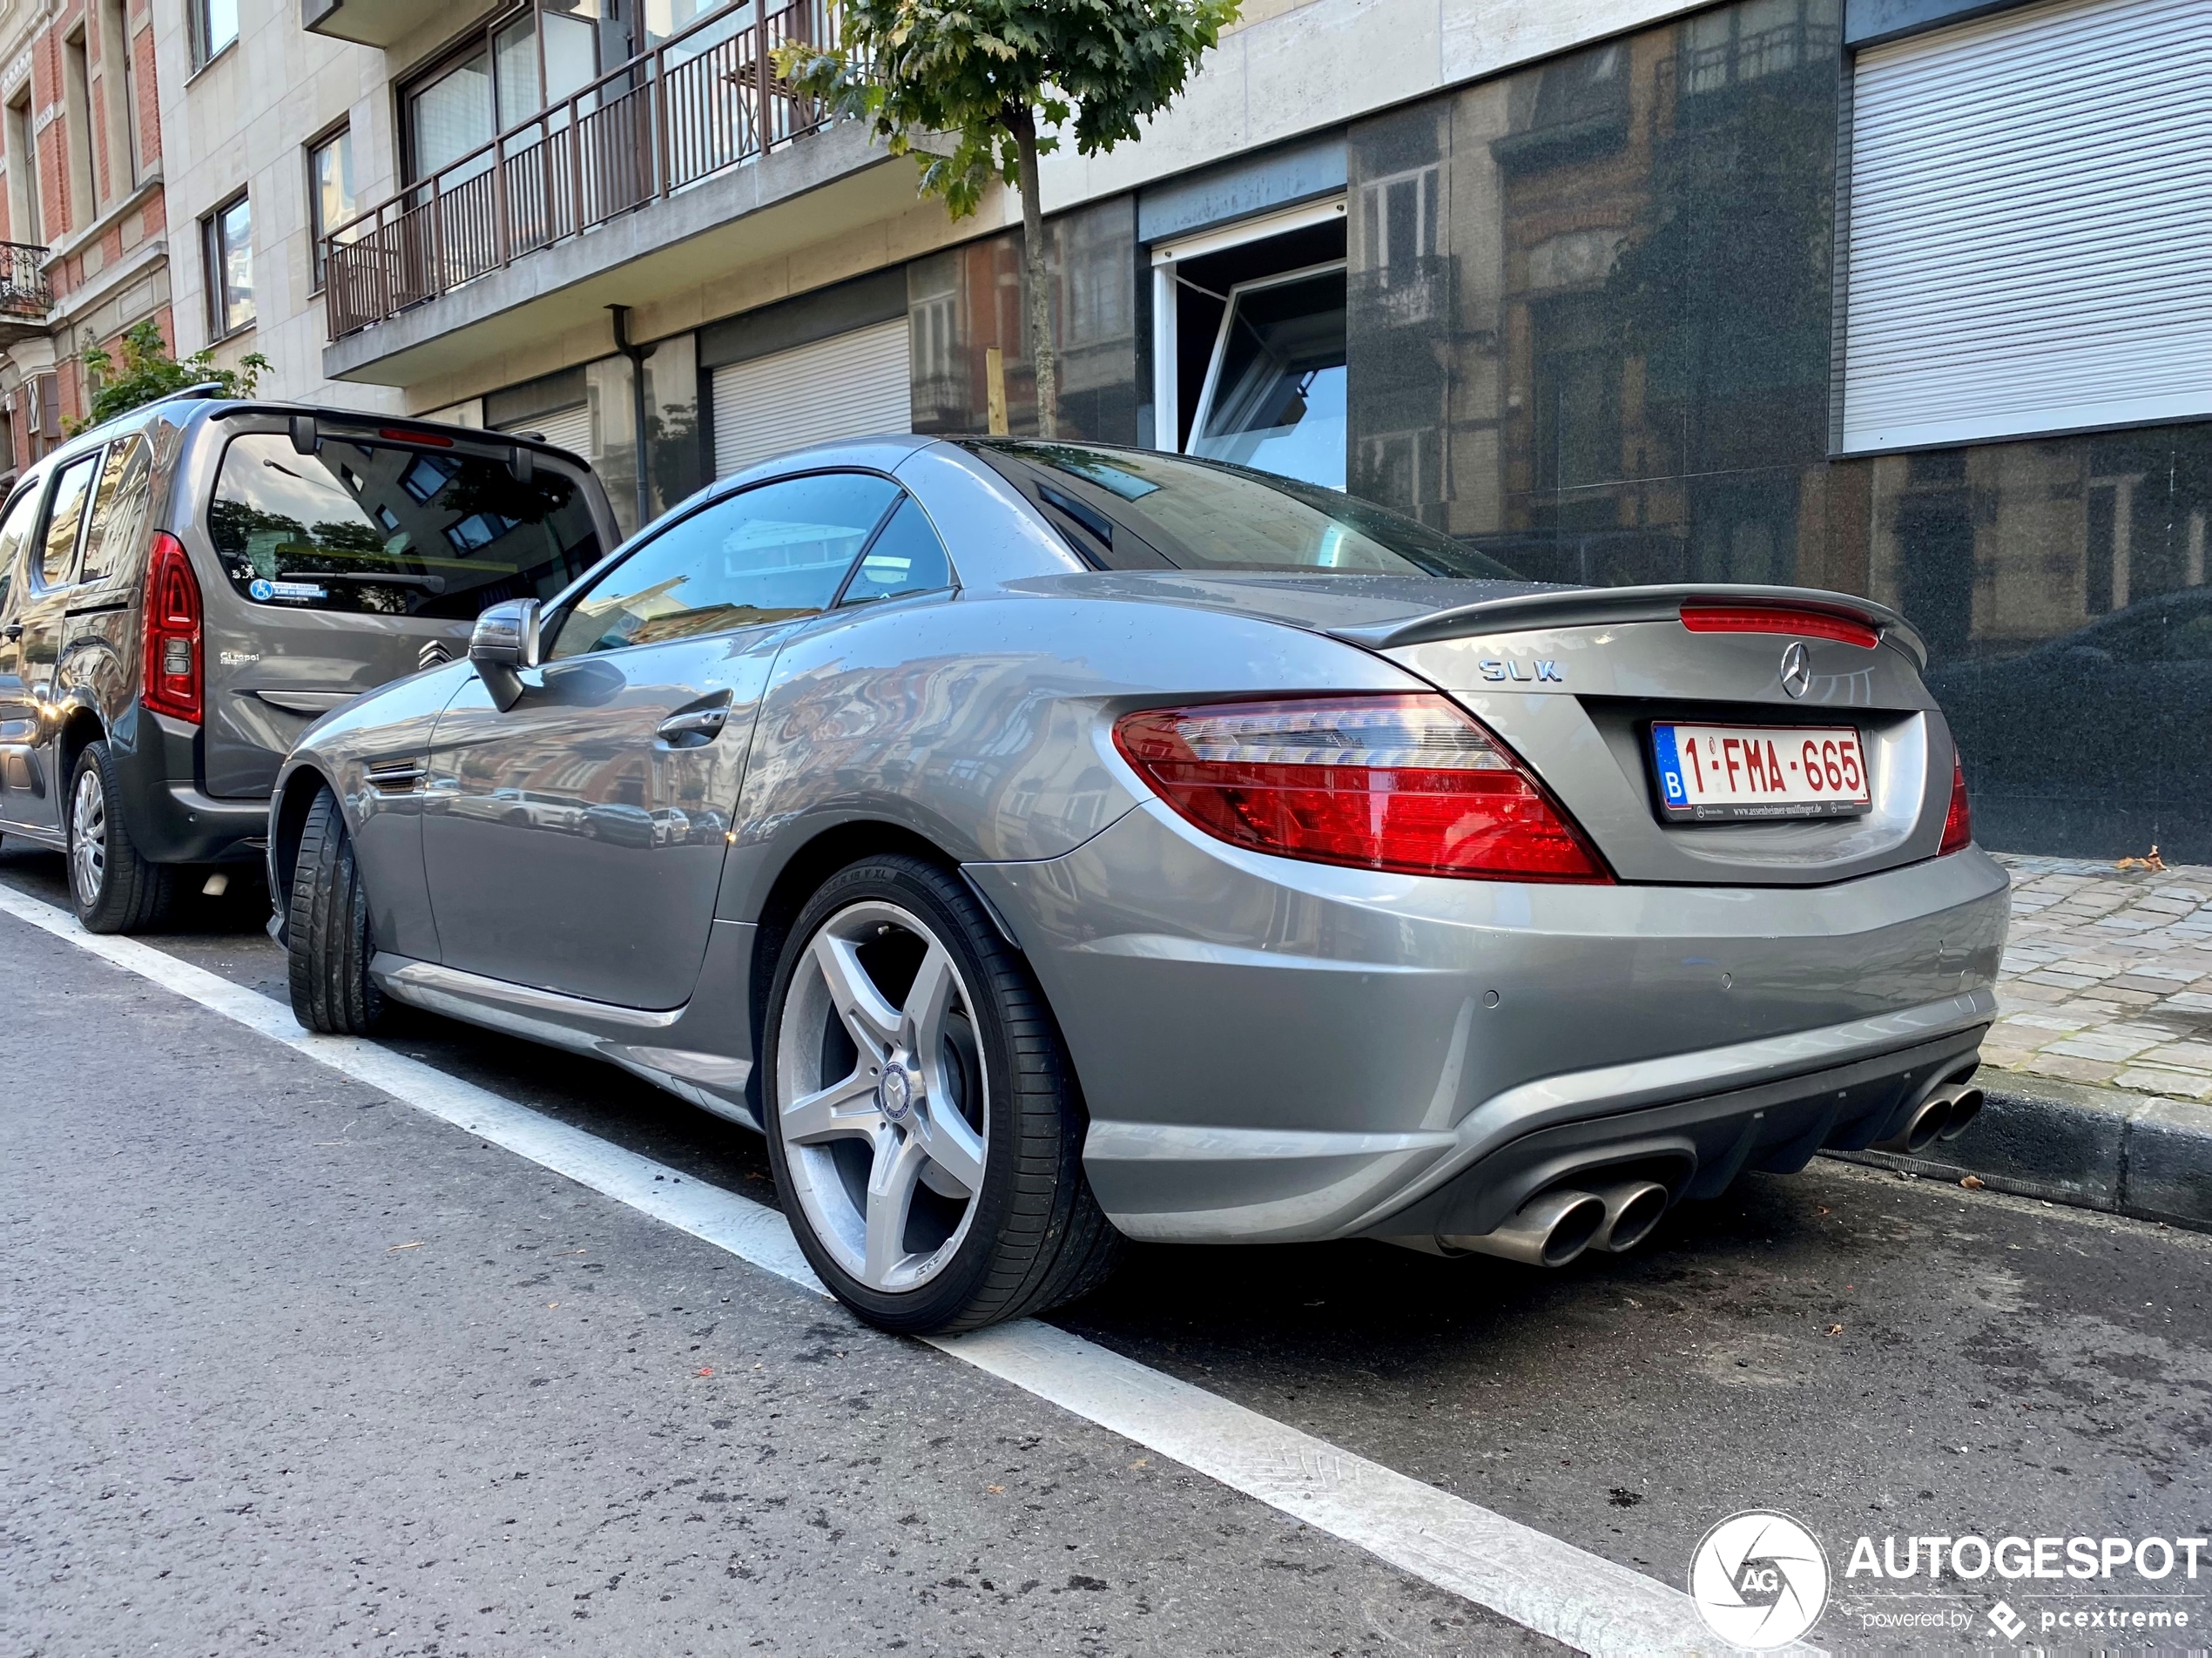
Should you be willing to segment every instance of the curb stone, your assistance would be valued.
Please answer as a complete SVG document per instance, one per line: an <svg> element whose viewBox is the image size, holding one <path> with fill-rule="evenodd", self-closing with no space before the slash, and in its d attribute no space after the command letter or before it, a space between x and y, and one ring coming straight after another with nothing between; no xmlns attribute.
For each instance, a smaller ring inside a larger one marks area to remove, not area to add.
<svg viewBox="0 0 2212 1658"><path fill-rule="evenodd" d="M1952 1181L1973 1174L1993 1190L2212 1231L2212 1106L2069 1083L1984 1068L1974 1079L1985 1088L1986 1104L1978 1119L1956 1142L1940 1142L1920 1156L1908 1156L1871 1151L1827 1154L1852 1163Z"/></svg>

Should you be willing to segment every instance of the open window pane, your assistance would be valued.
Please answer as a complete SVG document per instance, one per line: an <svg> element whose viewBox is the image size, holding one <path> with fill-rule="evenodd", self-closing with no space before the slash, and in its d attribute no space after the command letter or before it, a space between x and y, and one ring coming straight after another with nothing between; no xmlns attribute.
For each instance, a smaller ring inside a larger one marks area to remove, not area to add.
<svg viewBox="0 0 2212 1658"><path fill-rule="evenodd" d="M1345 278L1339 268L1238 286L1231 292L1229 314L1209 370L1209 388L1190 448L1196 455L1235 462L1339 489L1345 481Z"/></svg>

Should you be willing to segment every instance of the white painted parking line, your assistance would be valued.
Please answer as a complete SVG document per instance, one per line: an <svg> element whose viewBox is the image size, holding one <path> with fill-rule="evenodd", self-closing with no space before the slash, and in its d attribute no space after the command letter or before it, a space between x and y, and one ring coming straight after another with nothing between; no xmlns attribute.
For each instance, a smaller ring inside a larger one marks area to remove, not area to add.
<svg viewBox="0 0 2212 1658"><path fill-rule="evenodd" d="M932 1343L941 1351L1520 1624L1596 1655L1719 1650L1686 1594L1039 1321L1029 1320ZM134 940L87 933L70 913L0 884L0 910L395 1098L823 1296L782 1215L368 1041L317 1035L300 1028L287 1006Z"/></svg>

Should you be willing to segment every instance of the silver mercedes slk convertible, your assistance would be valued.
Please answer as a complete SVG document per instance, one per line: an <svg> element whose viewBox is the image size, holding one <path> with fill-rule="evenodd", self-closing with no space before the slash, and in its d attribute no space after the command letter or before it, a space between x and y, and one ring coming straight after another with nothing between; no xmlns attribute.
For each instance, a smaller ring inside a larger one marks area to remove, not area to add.
<svg viewBox="0 0 2212 1658"><path fill-rule="evenodd" d="M1122 1238L1224 1243L1370 1237L1546 1264L1637 1244L1671 1203L1718 1195L1743 1170L1794 1171L1822 1148L1919 1147L1966 1127L2006 920L2005 872L1973 846L1952 738L1921 678L1925 647L1901 617L1866 600L1792 588L1539 586L1433 531L1333 492L1170 455L1083 444L907 437L813 448L712 486L640 534L550 603L502 603L479 618L469 657L355 699L306 731L273 799L268 853L298 1016L318 1031L368 1032L396 1001L603 1057L765 1136L791 1223L818 1272L863 1318L899 1331L954 1330L1041 1310L1098 1283Z"/></svg>

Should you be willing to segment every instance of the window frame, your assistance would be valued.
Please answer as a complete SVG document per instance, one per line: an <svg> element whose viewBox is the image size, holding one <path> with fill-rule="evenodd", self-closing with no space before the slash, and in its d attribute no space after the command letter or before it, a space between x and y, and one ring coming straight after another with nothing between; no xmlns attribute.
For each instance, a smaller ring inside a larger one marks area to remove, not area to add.
<svg viewBox="0 0 2212 1658"><path fill-rule="evenodd" d="M253 279L253 233L250 187L240 187L201 217L202 259L206 289L206 313L212 340L219 342L253 330L258 325L258 302ZM247 276L245 290L248 314L245 320L234 326L229 324L226 275L222 239L224 219L242 204L246 209L245 236Z"/></svg>
<svg viewBox="0 0 2212 1658"><path fill-rule="evenodd" d="M543 0L507 0L391 80L402 187L411 187L427 182L415 141L411 104L420 93L478 51L484 56L490 101L492 129L481 144L462 156L489 145L510 128L501 121L502 91L499 64L499 37L523 17L530 19L536 91L531 109L521 118L526 122L548 110ZM637 54L634 51L615 64L608 63L604 30L615 18L600 18L595 44L594 82Z"/></svg>
<svg viewBox="0 0 2212 1658"><path fill-rule="evenodd" d="M681 515L670 516L600 568L586 570L575 587L543 609L541 631L545 640L543 665L714 637L714 633L687 636L684 641L648 641L601 651L584 650L565 657L555 654L561 633L574 617L577 606L601 585L664 536L705 513L721 508L765 488L816 476L873 477L893 485L892 495L866 534L825 605L807 617L743 624L715 633L736 633L757 628L786 626L835 614L867 552L913 490L895 475L873 468L833 465L814 467L750 481L741 487L714 495ZM960 584L949 547L938 531L952 580L948 587L927 590L933 592L955 591ZM927 507L915 498L927 517Z"/></svg>
<svg viewBox="0 0 2212 1658"><path fill-rule="evenodd" d="M323 222L323 205L316 164L319 155L334 148L338 151L341 187L347 192L349 212L342 226L359 217L358 202L352 194L351 119L347 118L335 122L308 139L301 150L306 170L309 227L309 296L321 295L327 287L327 270L326 239L335 226Z"/></svg>
<svg viewBox="0 0 2212 1658"><path fill-rule="evenodd" d="M236 5L233 0L231 33L219 43L211 42L212 0L190 0L188 10L188 25L193 73L204 69L236 46L242 31L242 24L236 14Z"/></svg>

